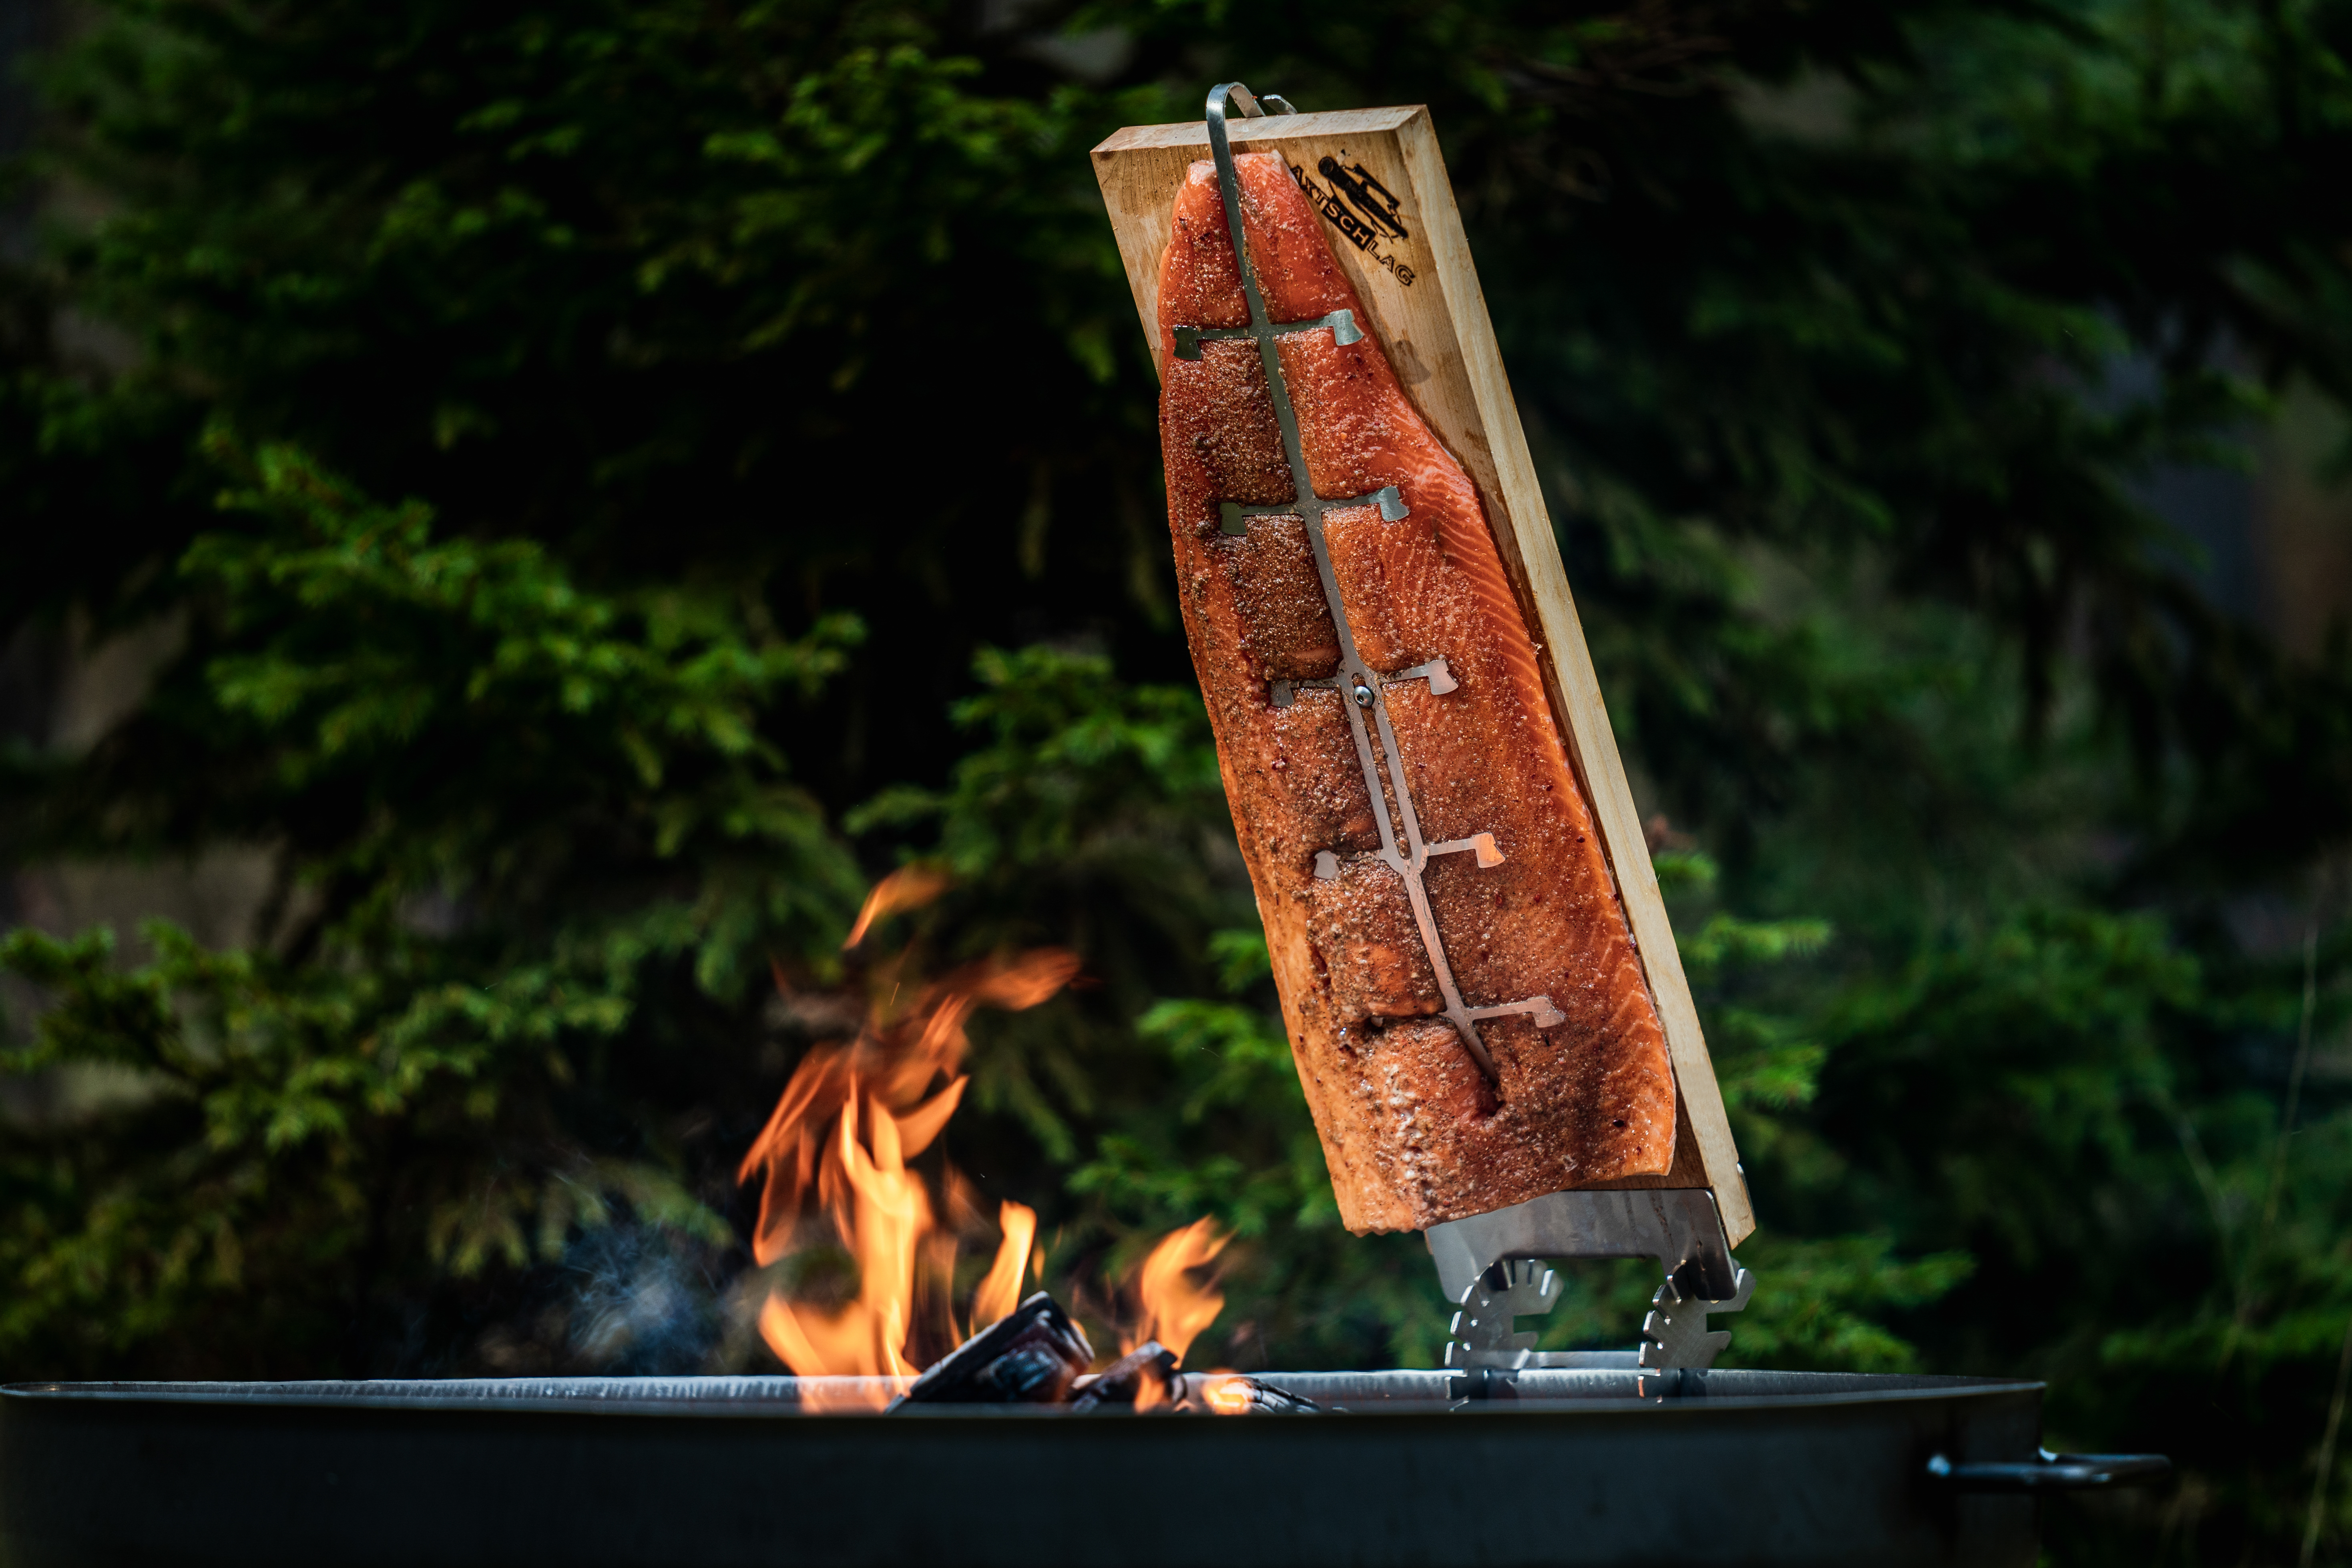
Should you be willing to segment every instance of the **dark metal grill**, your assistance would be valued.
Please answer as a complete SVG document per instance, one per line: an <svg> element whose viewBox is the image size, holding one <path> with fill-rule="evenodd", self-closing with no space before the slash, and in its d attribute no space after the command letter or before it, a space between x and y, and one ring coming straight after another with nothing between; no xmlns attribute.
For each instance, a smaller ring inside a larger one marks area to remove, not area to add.
<svg viewBox="0 0 2352 1568"><path fill-rule="evenodd" d="M1476 1401L1454 1398L1465 1380L1444 1373L1256 1374L1338 1413L1314 1416L1080 1415L1032 1406L929 1406L894 1415L810 1415L811 1404L856 1393L845 1381L768 1378L534 1379L389 1383L25 1384L0 1391L0 1562L17 1568L110 1563L519 1565L983 1565L987 1568L1514 1564L2030 1564L2036 1503L2014 1489L2054 1468L2038 1458L2038 1383L1732 1371L1660 1373L1597 1369L1524 1372Z"/></svg>

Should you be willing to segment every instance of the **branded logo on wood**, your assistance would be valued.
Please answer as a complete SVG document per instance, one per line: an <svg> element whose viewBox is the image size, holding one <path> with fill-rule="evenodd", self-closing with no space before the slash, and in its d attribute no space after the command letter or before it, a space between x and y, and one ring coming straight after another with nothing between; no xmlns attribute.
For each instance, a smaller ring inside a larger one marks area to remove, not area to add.
<svg viewBox="0 0 2352 1568"><path fill-rule="evenodd" d="M1402 285L1411 286L1416 278L1412 268L1399 259L1392 242L1411 237L1402 218L1400 198L1371 174L1360 161L1349 163L1344 147L1337 155L1325 154L1316 165L1320 180L1298 164L1290 165L1294 178L1310 202L1352 244L1393 274Z"/></svg>

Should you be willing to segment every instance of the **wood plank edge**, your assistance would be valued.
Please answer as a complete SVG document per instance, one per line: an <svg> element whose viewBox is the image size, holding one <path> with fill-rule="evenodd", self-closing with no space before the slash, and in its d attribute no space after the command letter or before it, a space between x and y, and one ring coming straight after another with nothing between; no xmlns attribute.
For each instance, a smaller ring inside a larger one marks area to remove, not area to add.
<svg viewBox="0 0 2352 1568"><path fill-rule="evenodd" d="M1364 110L1309 112L1286 116L1270 115L1257 120L1233 119L1228 121L1228 139L1234 143L1283 140L1298 137L1359 134L1389 131L1404 125L1414 114L1426 114L1424 105L1403 105ZM1205 119L1181 122L1122 128L1090 150L1097 160L1125 152L1208 145Z"/></svg>

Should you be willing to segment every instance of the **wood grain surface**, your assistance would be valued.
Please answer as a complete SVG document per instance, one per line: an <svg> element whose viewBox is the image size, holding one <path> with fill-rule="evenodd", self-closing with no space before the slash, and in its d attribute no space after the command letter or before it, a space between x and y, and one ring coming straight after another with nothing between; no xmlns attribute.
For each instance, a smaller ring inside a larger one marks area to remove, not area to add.
<svg viewBox="0 0 2352 1568"><path fill-rule="evenodd" d="M1406 106L1229 121L1234 151L1277 152L1328 200L1327 238L1371 319L1368 322L1414 403L1474 479L1540 651L1549 696L1596 818L1668 1043L1678 1094L1677 1148L1667 1174L1592 1184L1597 1186L1711 1187L1735 1247L1755 1227L1725 1109L1506 374L1427 109ZM1122 129L1091 153L1143 329L1157 362L1157 292L1174 195L1189 166L1210 156L1202 122ZM1395 200L1393 222L1371 225L1323 166L1325 158L1350 180L1367 175Z"/></svg>

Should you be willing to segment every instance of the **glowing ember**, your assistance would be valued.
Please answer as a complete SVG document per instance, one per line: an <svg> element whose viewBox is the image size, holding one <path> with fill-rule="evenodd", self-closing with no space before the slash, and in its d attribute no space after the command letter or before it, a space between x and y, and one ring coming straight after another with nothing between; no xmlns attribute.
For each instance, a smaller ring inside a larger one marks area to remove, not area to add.
<svg viewBox="0 0 2352 1568"><path fill-rule="evenodd" d="M1238 1376L1207 1381L1200 1386L1200 1393L1213 1412L1219 1415L1238 1415L1250 1413L1253 1403L1251 1389L1246 1379Z"/></svg>

